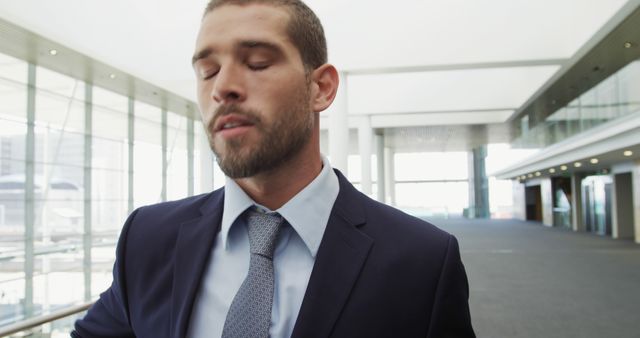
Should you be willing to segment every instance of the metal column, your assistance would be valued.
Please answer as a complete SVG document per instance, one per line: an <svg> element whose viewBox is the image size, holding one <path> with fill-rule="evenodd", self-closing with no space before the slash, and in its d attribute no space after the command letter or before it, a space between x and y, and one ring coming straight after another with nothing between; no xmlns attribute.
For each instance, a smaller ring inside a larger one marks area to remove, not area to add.
<svg viewBox="0 0 640 338"><path fill-rule="evenodd" d="M34 197L35 185L35 132L36 76L36 65L29 63L28 70L27 119L26 151L25 176L25 221L25 259L24 263L25 279L24 313L27 318L33 316L33 299L34 253L35 203Z"/></svg>
<svg viewBox="0 0 640 338"><path fill-rule="evenodd" d="M85 113L84 157L83 179L84 181L84 220L83 243L83 249L84 255L83 260L84 282L84 300L89 302L92 298L91 295L92 273L92 182L92 93L92 85L86 83L85 88L85 103L84 107Z"/></svg>
<svg viewBox="0 0 640 338"><path fill-rule="evenodd" d="M128 103L128 172L128 213L133 212L134 204L134 156L135 116L135 110L134 99L130 97Z"/></svg>
<svg viewBox="0 0 640 338"><path fill-rule="evenodd" d="M468 216L472 218L490 218L488 183L485 167L485 159L487 155L487 148L485 144L472 150L469 154L469 185L470 189L469 194L469 212Z"/></svg>

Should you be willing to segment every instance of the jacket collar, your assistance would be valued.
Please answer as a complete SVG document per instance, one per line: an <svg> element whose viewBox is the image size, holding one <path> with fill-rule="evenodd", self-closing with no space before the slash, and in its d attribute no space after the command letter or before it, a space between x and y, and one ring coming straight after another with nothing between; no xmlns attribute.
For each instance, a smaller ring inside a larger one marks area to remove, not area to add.
<svg viewBox="0 0 640 338"><path fill-rule="evenodd" d="M374 243L373 239L358 229L365 225L366 219L362 200L368 198L355 189L339 171L335 169L340 185L340 191L333 208L315 262L307 289L293 332L291 337L325 337L329 336L358 278L371 249Z"/></svg>
<svg viewBox="0 0 640 338"><path fill-rule="evenodd" d="M212 250L221 222L224 197L224 189L219 189L206 196L201 209L201 217L182 223L179 232L176 242L175 256L171 302L171 320L170 327L171 337L181 338L186 336L188 324L189 324L195 298Z"/></svg>

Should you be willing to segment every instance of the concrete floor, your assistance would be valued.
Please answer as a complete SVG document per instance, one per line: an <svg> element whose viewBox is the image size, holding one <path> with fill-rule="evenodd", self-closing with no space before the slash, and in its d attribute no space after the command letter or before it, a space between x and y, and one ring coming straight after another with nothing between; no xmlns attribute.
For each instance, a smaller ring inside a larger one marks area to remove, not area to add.
<svg viewBox="0 0 640 338"><path fill-rule="evenodd" d="M615 240L595 235L545 227L537 223L508 220L475 220L455 219L451 220L430 220L435 224L455 235L459 239L464 262L470 282L470 302L472 321L478 337L495 338L550 338L554 337L607 338L640 337L640 245L626 240Z"/></svg>

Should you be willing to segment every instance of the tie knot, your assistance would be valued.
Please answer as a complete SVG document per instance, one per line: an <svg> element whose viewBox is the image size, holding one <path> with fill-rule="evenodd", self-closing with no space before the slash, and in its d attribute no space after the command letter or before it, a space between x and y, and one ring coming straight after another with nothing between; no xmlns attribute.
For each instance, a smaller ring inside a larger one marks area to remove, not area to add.
<svg viewBox="0 0 640 338"><path fill-rule="evenodd" d="M279 230L284 218L277 213L264 213L252 210L250 210L247 218L250 249L251 254L257 254L272 259Z"/></svg>

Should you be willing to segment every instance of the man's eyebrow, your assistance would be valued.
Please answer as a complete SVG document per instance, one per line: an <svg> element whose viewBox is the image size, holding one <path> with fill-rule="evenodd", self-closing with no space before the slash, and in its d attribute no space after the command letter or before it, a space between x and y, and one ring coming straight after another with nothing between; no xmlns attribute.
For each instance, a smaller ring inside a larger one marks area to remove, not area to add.
<svg viewBox="0 0 640 338"><path fill-rule="evenodd" d="M281 53L282 51L281 47L273 43L272 43L264 41L246 40L248 41L242 41L239 43L239 47L245 49L264 49L277 53Z"/></svg>
<svg viewBox="0 0 640 338"><path fill-rule="evenodd" d="M282 49L276 44L264 41L246 40L238 43L238 47L241 49L265 49L275 53L282 53ZM206 48L194 54L192 58L192 66L198 61L207 58L215 51L211 48Z"/></svg>
<svg viewBox="0 0 640 338"><path fill-rule="evenodd" d="M202 59L206 58L213 53L213 49L209 48L206 48L196 53L192 58L192 65L193 65L198 61Z"/></svg>

